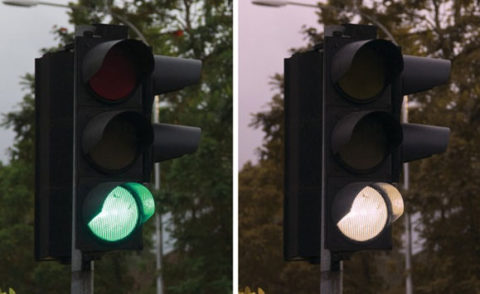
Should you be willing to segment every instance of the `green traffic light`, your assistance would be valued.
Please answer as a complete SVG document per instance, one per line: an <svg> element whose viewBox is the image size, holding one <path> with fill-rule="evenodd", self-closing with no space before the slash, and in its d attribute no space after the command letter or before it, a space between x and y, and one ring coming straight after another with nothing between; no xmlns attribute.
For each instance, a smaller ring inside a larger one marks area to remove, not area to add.
<svg viewBox="0 0 480 294"><path fill-rule="evenodd" d="M88 227L93 235L101 240L109 242L115 242L123 240L132 234L138 226L142 224L154 214L155 206L153 197L151 193L146 187L141 184L132 182L125 183L105 183L97 186L90 192L84 204L84 218Z"/></svg>
<svg viewBox="0 0 480 294"><path fill-rule="evenodd" d="M112 242L121 240L130 235L136 226L138 221L138 207L134 198L130 192L121 186L118 186L112 190L105 199L102 209L88 224L88 226L94 235L103 240Z"/></svg>

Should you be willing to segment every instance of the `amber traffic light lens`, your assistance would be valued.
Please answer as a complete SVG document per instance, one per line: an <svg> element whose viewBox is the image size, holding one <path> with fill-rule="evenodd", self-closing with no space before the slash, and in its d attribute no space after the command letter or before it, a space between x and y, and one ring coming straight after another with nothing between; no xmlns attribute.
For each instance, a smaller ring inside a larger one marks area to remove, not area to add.
<svg viewBox="0 0 480 294"><path fill-rule="evenodd" d="M117 170L122 169L130 165L136 158L138 151L138 141L136 129L134 125L124 117L120 116L115 116L106 126L102 137L98 142L89 152L88 154L95 164L107 170Z"/></svg>
<svg viewBox="0 0 480 294"><path fill-rule="evenodd" d="M381 163L389 151L389 141L382 122L373 116L368 116L358 122L353 131L349 140L339 151L339 156L342 161L349 166L357 170L367 170L372 168Z"/></svg>

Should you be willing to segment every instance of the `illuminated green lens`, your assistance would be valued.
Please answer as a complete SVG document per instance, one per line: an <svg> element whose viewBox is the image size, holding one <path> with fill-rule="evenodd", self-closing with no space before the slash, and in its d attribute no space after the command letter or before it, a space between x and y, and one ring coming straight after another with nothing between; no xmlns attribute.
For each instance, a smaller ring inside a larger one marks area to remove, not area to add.
<svg viewBox="0 0 480 294"><path fill-rule="evenodd" d="M155 209L155 206L154 199L150 191L143 185L138 183L133 182L129 182L124 185L126 186L132 190L138 197L141 203L143 209L143 213L142 222L143 223L149 219L154 213Z"/></svg>
<svg viewBox="0 0 480 294"><path fill-rule="evenodd" d="M120 186L116 186L106 197L100 212L88 222L88 226L94 235L103 240L112 242L121 240L130 235L137 225L139 216L137 204L133 195L126 189Z"/></svg>

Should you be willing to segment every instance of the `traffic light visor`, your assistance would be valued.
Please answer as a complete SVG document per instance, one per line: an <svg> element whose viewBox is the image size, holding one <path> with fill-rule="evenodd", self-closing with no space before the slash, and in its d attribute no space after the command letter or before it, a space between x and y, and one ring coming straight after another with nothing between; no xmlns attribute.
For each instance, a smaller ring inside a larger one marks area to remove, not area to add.
<svg viewBox="0 0 480 294"><path fill-rule="evenodd" d="M125 183L106 183L98 185L88 194L83 206L83 216L84 222L92 234L100 240L108 242L115 242L123 240L133 233L136 228L142 224L153 215L155 207L153 197L149 190L144 186L138 183L130 182Z"/></svg>
<svg viewBox="0 0 480 294"><path fill-rule="evenodd" d="M382 111L367 111L363 112L355 112L348 115L338 122L335 126L332 136L332 150L338 160L347 168L359 173L368 172L380 164L402 141L402 129L400 123L395 120L390 114Z"/></svg>
<svg viewBox="0 0 480 294"><path fill-rule="evenodd" d="M344 236L351 240L359 242L365 242L373 239L379 235L384 229L388 225L397 219L403 212L403 200L397 189L392 185L385 183L376 183L372 184L364 183L354 183L348 185L341 190L335 197L332 208L332 216L337 227Z"/></svg>
<svg viewBox="0 0 480 294"><path fill-rule="evenodd" d="M195 84L199 82L201 75L202 61L194 59L189 59L158 55L154 55L154 71L152 76L153 78L153 94L162 94L182 89L187 86Z"/></svg>
<svg viewBox="0 0 480 294"><path fill-rule="evenodd" d="M137 40L118 40L101 43L93 48L86 54L83 64L83 77L85 81L97 96L107 101L114 102L121 100L129 96L146 77L152 73L154 64L153 56L149 47Z"/></svg>
<svg viewBox="0 0 480 294"><path fill-rule="evenodd" d="M153 140L153 132L152 127L148 120L139 113L131 111L119 111L115 112L106 112L98 115L91 119L84 130L82 140L82 145L83 151L87 158L100 170L107 173L111 173L120 172L134 163L143 150L152 144Z"/></svg>
<svg viewBox="0 0 480 294"><path fill-rule="evenodd" d="M403 60L400 49L389 41L379 39L373 40L361 41L350 43L341 48L335 56L332 62L331 74L333 81L338 89L349 98L356 102L363 103L368 102L380 95L383 91L403 70Z"/></svg>

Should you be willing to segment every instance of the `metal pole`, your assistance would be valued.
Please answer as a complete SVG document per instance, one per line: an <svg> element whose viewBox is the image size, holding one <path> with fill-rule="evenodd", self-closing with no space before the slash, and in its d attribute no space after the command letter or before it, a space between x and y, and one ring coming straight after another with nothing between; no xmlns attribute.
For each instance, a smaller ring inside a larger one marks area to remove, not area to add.
<svg viewBox="0 0 480 294"><path fill-rule="evenodd" d="M321 273L320 280L320 294L341 294L343 290L343 262L335 258L330 251L325 248L326 234L325 230L322 228L321 232L320 253L320 269ZM322 176L321 215L321 224L325 224L325 217L326 193L325 176ZM325 164L326 162L326 149L325 144L322 144L322 175L326 174ZM325 124L322 124L322 142L325 142ZM325 101L322 104L322 118L325 118ZM325 88L323 91L325 97ZM324 66L324 71L326 70Z"/></svg>
<svg viewBox="0 0 480 294"><path fill-rule="evenodd" d="M163 244L162 216L160 212L156 212L156 238L157 242L156 259L157 281L156 279L157 290L157 294L163 294L163 280L161 271L162 269ZM160 166L159 162L154 164L155 189L158 194L160 187ZM154 101L154 115L153 122L158 124L159 120L159 97L160 96L156 95Z"/></svg>
<svg viewBox="0 0 480 294"><path fill-rule="evenodd" d="M76 192L77 185L76 162L77 153L76 148L77 144L77 133L76 124L73 124L73 145L72 152L73 156L72 184L72 224L71 263L71 294L94 294L94 274L93 270L94 266L94 261L86 260L84 257L82 252L76 248L76 208L77 190ZM76 115L76 105L77 97L74 95L73 112L73 121L75 122L77 118ZM73 77L76 79L76 70ZM76 89L74 89L74 93L76 93Z"/></svg>
<svg viewBox="0 0 480 294"><path fill-rule="evenodd" d="M405 270L406 274L405 287L406 285L405 292L407 294L413 294L412 280L411 267L412 243L411 222L411 218L408 210L405 210L405 232L406 236L405 241ZM408 162L403 164L404 174L404 180L403 187L406 194L409 189L409 166ZM402 123L408 123L408 96L404 96L404 99L402 107Z"/></svg>

